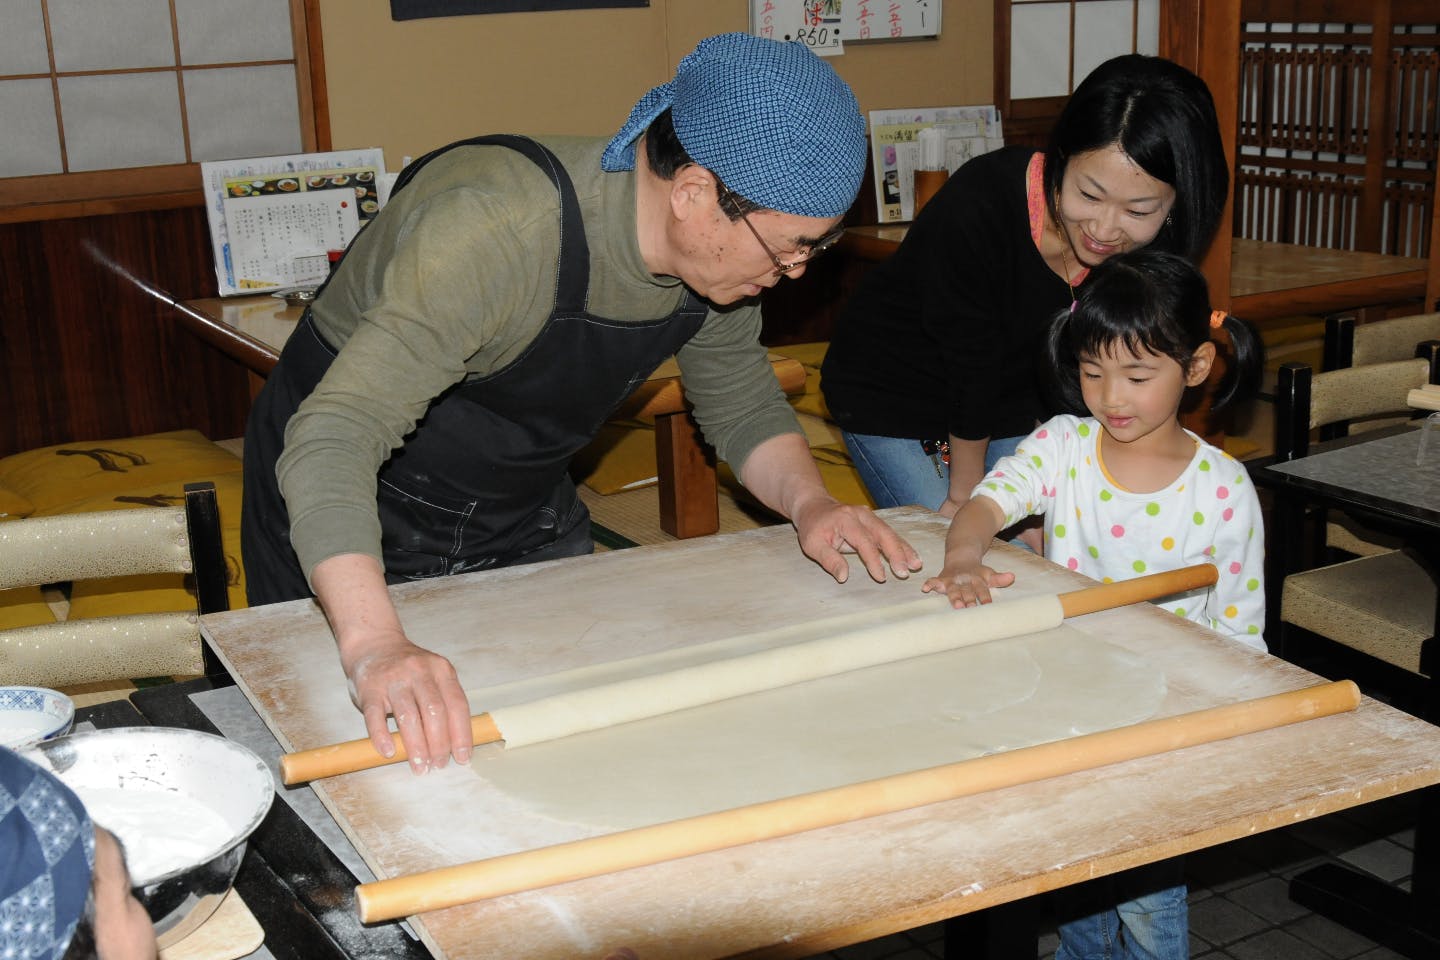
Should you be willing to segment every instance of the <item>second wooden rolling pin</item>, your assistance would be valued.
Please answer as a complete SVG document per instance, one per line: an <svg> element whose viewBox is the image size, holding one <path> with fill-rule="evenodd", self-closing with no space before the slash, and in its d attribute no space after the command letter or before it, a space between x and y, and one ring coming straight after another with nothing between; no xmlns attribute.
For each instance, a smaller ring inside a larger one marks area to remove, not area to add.
<svg viewBox="0 0 1440 960"><path fill-rule="evenodd" d="M569 692L473 716L471 722L474 745L504 740L508 748L536 743L863 668L1057 627L1067 618L1212 586L1219 576L1214 565L1203 564L1054 595L1046 595L958 610L924 603L924 614L845 630L847 616L811 625L822 628L832 622L837 633L814 640ZM406 760L404 743L394 734L395 755L385 759L366 738L284 755L280 762L282 781L290 785Z"/></svg>
<svg viewBox="0 0 1440 960"><path fill-rule="evenodd" d="M362 923L378 922L812 830L1239 736L1356 709L1361 698L1353 681L1334 682L925 769L796 796L364 884L356 888L357 909Z"/></svg>

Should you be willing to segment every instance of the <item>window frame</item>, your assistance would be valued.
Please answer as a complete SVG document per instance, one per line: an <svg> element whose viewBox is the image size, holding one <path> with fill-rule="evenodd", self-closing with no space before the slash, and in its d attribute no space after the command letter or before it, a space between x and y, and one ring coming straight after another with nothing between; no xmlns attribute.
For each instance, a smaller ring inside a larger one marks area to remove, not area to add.
<svg viewBox="0 0 1440 960"><path fill-rule="evenodd" d="M175 208L204 204L199 162L0 178L0 224ZM331 146L319 4L321 0L289 0L294 58L267 63L294 63L302 152L327 151Z"/></svg>

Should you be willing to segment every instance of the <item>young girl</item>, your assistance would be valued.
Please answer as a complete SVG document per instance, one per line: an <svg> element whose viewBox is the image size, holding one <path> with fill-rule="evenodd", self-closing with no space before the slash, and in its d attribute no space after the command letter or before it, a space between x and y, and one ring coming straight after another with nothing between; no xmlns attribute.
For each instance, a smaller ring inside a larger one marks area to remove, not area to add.
<svg viewBox="0 0 1440 960"><path fill-rule="evenodd" d="M991 589L1011 585L1015 575L988 567L983 560L995 534L1028 516L1043 514L1046 558L1106 583L1204 562L1216 565L1220 579L1213 589L1172 598L1158 605L1253 647L1264 650L1263 530L1259 503L1243 465L1180 426L1177 416L1185 390L1204 383L1217 354L1211 331L1224 325L1234 349L1214 402L1217 408L1255 390L1262 367L1262 348L1254 328L1210 308L1206 281L1194 266L1176 255L1142 248L1113 258L1095 268L1073 307L1057 315L1049 331L1047 349L1065 408L1089 410L1089 418L1062 414L1042 424L986 476L951 522L942 571L923 585L924 591L945 593L956 608L991 602ZM1061 923L1057 960L1096 957L1188 957L1186 893L1176 860L1116 877L1078 919ZM1079 894L1095 900L1094 888Z"/></svg>

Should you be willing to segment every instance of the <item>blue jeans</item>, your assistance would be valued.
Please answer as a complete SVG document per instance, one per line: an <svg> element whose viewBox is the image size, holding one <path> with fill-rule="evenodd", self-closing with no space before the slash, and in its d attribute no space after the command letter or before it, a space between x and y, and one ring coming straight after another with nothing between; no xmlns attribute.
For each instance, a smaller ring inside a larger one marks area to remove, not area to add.
<svg viewBox="0 0 1440 960"><path fill-rule="evenodd" d="M1187 889L1183 883L1151 890L1081 917L1059 923L1058 930L1060 943L1054 960L1187 960L1189 952ZM1069 906L1083 906L1087 898L1110 897L1106 902L1112 905L1119 898L1147 888L1145 880L1160 884L1171 883L1180 875L1179 860L1172 860L1084 884L1090 889L1068 904L1062 892L1060 902Z"/></svg>
<svg viewBox="0 0 1440 960"><path fill-rule="evenodd" d="M949 485L949 467L938 457L925 454L919 440L859 434L843 431L842 436L862 481L879 508L918 504L937 511L947 497ZM1024 436L991 440L986 451L985 472L989 472L1000 458L1013 453Z"/></svg>

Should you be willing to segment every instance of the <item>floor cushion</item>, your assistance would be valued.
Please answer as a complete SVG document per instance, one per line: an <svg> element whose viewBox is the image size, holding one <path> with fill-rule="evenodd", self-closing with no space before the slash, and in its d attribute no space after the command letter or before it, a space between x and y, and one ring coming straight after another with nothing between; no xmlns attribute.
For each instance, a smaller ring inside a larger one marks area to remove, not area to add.
<svg viewBox="0 0 1440 960"><path fill-rule="evenodd" d="M34 515L74 512L74 505L147 486L167 485L240 473L241 459L192 429L127 438L69 443L26 451L0 459L0 487L30 504Z"/></svg>

